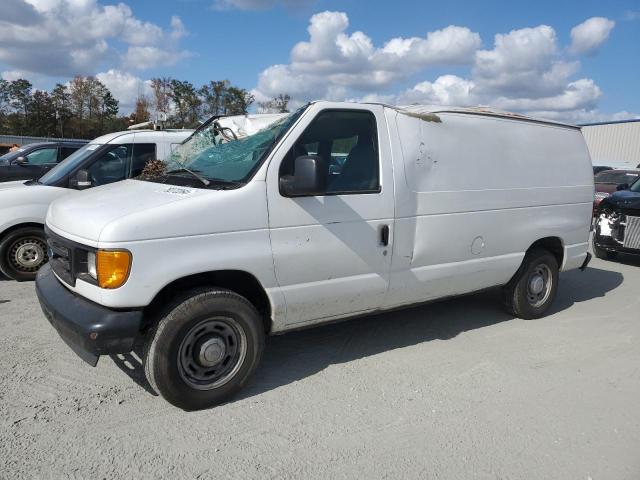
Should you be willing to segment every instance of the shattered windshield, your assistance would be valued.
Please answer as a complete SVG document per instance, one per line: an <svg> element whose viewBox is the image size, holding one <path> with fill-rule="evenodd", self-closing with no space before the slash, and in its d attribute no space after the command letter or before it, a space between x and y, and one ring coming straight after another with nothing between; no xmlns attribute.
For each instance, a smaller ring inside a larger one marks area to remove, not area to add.
<svg viewBox="0 0 640 480"><path fill-rule="evenodd" d="M205 183L201 179L218 184L241 184L246 182L263 160L273 146L298 118L304 109L300 109L294 113L286 115L278 115L273 122L270 117L265 127L251 134L244 132L237 132L221 119L213 122L198 131L184 143L178 146L158 176L163 178L163 183L176 183L167 180L170 176L190 177ZM158 179L147 178L143 173L143 180L157 181Z"/></svg>

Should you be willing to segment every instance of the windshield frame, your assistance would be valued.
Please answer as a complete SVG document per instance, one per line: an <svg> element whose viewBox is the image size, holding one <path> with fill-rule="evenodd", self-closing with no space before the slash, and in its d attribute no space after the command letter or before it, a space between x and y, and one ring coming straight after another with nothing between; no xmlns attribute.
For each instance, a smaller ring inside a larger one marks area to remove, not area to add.
<svg viewBox="0 0 640 480"><path fill-rule="evenodd" d="M215 188L222 184L226 184L230 190L240 188L248 184L271 155L274 150L295 126L306 111L309 105L307 104L293 112L287 117L282 118L284 121L289 122L289 125L281 130L274 138L270 145L265 149L261 156L242 178L228 181L209 177L205 174L201 175L212 182L208 188ZM217 119L237 115L221 115L217 116L213 116L202 125L180 145L184 145L197 134L213 123ZM167 167L179 166L183 168L198 169L191 163L186 162L182 163L177 160L173 162L170 161L166 162ZM155 181L150 179L138 179L144 181ZM271 124L263 129L271 128L274 124ZM197 153L201 154L206 148ZM203 188L199 185L198 188ZM165 181L164 183L170 183Z"/></svg>

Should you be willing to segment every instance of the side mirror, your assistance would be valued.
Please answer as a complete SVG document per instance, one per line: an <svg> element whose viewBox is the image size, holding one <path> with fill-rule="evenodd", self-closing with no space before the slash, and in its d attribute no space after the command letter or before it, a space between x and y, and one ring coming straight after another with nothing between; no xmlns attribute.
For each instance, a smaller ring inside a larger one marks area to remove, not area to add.
<svg viewBox="0 0 640 480"><path fill-rule="evenodd" d="M14 162L17 165L23 166L29 164L29 162L27 158L23 156L20 156L16 158Z"/></svg>
<svg viewBox="0 0 640 480"><path fill-rule="evenodd" d="M70 179L70 187L80 190L88 188L92 186L92 184L88 170L79 170L74 178Z"/></svg>
<svg viewBox="0 0 640 480"><path fill-rule="evenodd" d="M628 190L629 188L629 184L627 183L624 183L617 185L616 189L617 191Z"/></svg>
<svg viewBox="0 0 640 480"><path fill-rule="evenodd" d="M280 190L283 195L288 197L307 196L313 196L325 193L326 179L326 168L324 160L320 156L314 155L309 155L305 156L300 156L295 159L295 171L294 175L288 175L280 178Z"/></svg>

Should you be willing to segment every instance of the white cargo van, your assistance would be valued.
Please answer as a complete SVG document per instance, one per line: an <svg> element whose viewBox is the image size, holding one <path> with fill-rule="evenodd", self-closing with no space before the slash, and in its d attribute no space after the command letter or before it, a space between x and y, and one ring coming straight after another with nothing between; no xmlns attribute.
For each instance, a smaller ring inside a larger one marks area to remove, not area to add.
<svg viewBox="0 0 640 480"><path fill-rule="evenodd" d="M55 199L88 188L115 182L139 175L147 161L151 159L165 160L175 147L192 134L193 130L144 130L112 133L97 138L75 152L48 172L37 181L20 181L0 183L0 273L15 280L34 280L37 270L48 260L46 242L43 229L46 213L50 203Z"/></svg>
<svg viewBox="0 0 640 480"><path fill-rule="evenodd" d="M47 224L52 260L39 273L36 286L44 314L74 351L94 367L100 355L128 352L143 342L146 374L151 385L170 403L188 410L208 407L222 402L244 385L261 358L265 336L339 319L416 304L493 287L502 287L506 309L520 318L540 318L552 304L558 287L558 272L587 266L590 256L587 251L594 188L590 158L580 130L572 126L479 109L400 108L376 104L314 102L251 135L236 139L215 129L208 141L197 134L185 144L187 153L179 165L168 165L173 174L101 187L82 195L55 200L48 211Z"/></svg>

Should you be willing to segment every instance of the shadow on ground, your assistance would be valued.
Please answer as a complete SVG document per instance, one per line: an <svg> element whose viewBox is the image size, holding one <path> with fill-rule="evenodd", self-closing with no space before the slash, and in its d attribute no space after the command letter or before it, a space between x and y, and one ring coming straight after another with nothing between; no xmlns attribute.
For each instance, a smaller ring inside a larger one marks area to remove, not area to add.
<svg viewBox="0 0 640 480"><path fill-rule="evenodd" d="M262 363L249 386L240 393L238 398L247 398L309 377L333 364L349 362L369 356L434 340L448 340L464 332L514 319L502 309L500 291L496 290L455 298L440 302L377 315L371 315L340 323L328 325L268 338ZM604 296L623 282L623 274L595 268L589 268L583 272L577 270L561 274L558 296L550 314L566 310L575 304ZM128 354L111 357L118 367L148 392L155 395L145 378L140 359Z"/></svg>

